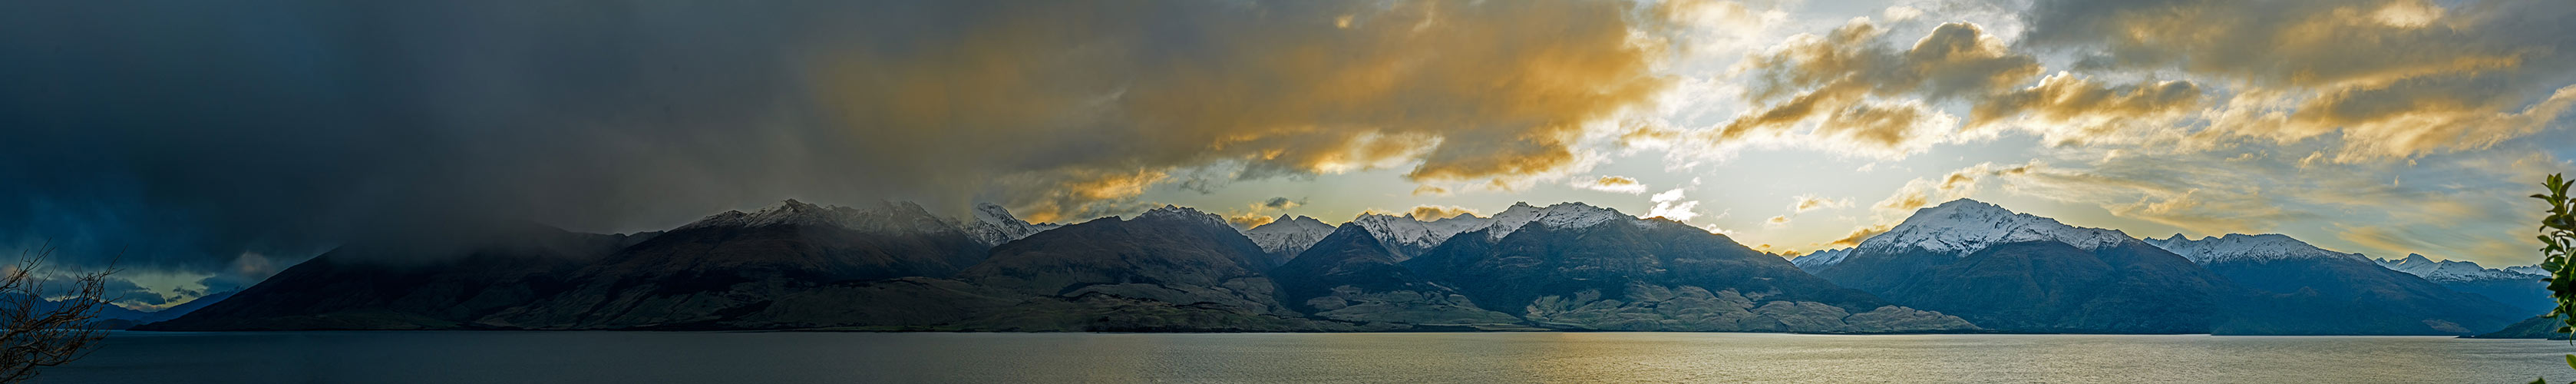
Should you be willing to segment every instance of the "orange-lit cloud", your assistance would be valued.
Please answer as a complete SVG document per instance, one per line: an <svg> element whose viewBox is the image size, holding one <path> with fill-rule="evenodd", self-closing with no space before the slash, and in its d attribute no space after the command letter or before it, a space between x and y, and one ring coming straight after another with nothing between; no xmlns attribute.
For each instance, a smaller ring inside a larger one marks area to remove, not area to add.
<svg viewBox="0 0 2576 384"><path fill-rule="evenodd" d="M2024 129L2038 132L2051 142L2108 142L2137 143L2134 137L2156 131L2174 131L2171 126L2201 105L2203 91L2194 83L2176 80L2136 84L2112 85L2062 72L2041 79L2033 86L2005 91L1988 97L1972 109L1970 126L1983 127L2015 121Z"/></svg>
<svg viewBox="0 0 2576 384"><path fill-rule="evenodd" d="M1887 231L1891 229L1894 223L1883 223L1857 228L1843 236L1825 244L1825 248L1843 248L1856 246L1868 238Z"/></svg>
<svg viewBox="0 0 2576 384"><path fill-rule="evenodd" d="M1247 229L1256 227L1274 222L1277 218L1269 216L1253 213L1243 213L1239 214L1228 215L1225 217L1228 222L1238 228Z"/></svg>
<svg viewBox="0 0 2576 384"><path fill-rule="evenodd" d="M1851 206L1853 202L1848 198L1840 199L1830 199L1811 194L1796 196L1791 208L1793 213L1801 213L1813 210L1833 208L1843 208Z"/></svg>
<svg viewBox="0 0 2576 384"><path fill-rule="evenodd" d="M1926 150L1930 145L1949 140L1954 118L1911 98L1918 97L1931 101L1978 97L2022 83L2038 75L2041 68L2033 57L2012 53L2004 44L1974 24L1946 23L1904 50L1889 46L1886 29L1865 20L1856 20L1824 36L1800 35L1775 50L1747 59L1754 76L1746 91L1747 99L1768 104L1702 134L1706 142L1723 143L1756 138L1790 136L1805 123L1815 124L1808 138L1849 144L1855 153L1873 153L1883 157L1897 157Z"/></svg>
<svg viewBox="0 0 2576 384"><path fill-rule="evenodd" d="M1449 218L1464 214L1471 215L1477 214L1476 210L1456 206L1434 205L1420 205L1410 209L1406 213L1417 219L1430 220Z"/></svg>
<svg viewBox="0 0 2576 384"><path fill-rule="evenodd" d="M1982 181L1995 176L2024 175L2045 167L2045 163L2035 162L2015 165L1999 165L1992 163L1982 163L1948 173L1937 181L1919 178L1911 180L1889 197L1872 206L1882 216L1910 214L1913 210L1954 199L1972 197L1979 189Z"/></svg>
<svg viewBox="0 0 2576 384"><path fill-rule="evenodd" d="M1230 210L1224 215L1227 220L1238 228L1247 229L1270 223L1278 219L1274 216L1281 212L1303 206L1306 202L1299 200L1294 200L1284 197L1275 197L1252 203L1238 210Z"/></svg>
<svg viewBox="0 0 2576 384"><path fill-rule="evenodd" d="M1646 103L1670 81L1650 69L1663 48L1637 40L1638 31L1660 25L1624 2L1347 1L1343 2L1247 2L1039 3L989 9L994 13L962 22L948 39L852 50L818 68L819 90L861 140L878 141L887 161L919 165L922 177L981 187L1017 208L1036 208L1050 218L1105 214L1108 206L1092 205L1135 196L1134 187L1138 175L1220 164L1241 169L1237 177L1256 178L1404 167L1410 180L1505 184L1570 168L1584 157L1574 145L1585 125ZM996 187L977 181L1012 176L1054 182Z"/></svg>
<svg viewBox="0 0 2576 384"><path fill-rule="evenodd" d="M1643 193L1648 187L1644 184L1632 178L1621 176L1601 176L1596 178L1579 179L1572 183L1574 187L1598 191L1635 194Z"/></svg>

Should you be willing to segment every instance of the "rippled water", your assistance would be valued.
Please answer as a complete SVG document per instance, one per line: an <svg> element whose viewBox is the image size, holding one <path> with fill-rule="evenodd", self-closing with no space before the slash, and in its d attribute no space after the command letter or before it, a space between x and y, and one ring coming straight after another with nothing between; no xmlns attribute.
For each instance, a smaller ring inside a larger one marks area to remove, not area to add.
<svg viewBox="0 0 2576 384"><path fill-rule="evenodd" d="M1660 382L2199 383L2521 383L2544 374L2559 382L2576 377L2559 356L2576 348L2564 341L2459 339L2431 337L2247 337L2059 335L1931 335L1858 336L1704 333L1143 334L778 333L506 332L352 332L174 333L124 332L108 338L105 348L83 361L42 372L38 383L526 382L565 383L689 382L1299 382Z"/></svg>

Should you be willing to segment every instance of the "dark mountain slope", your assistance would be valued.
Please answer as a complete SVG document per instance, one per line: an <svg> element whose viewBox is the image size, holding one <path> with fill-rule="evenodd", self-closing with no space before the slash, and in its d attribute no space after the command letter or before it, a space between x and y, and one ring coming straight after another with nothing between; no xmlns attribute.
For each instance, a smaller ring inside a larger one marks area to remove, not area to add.
<svg viewBox="0 0 2576 384"><path fill-rule="evenodd" d="M1358 224L1345 224L1284 265L1271 270L1269 274L1280 283L1280 300L1298 310L1337 320L1364 322L1388 322L1431 325L1496 324L1520 323L1519 319L1510 315L1478 308L1471 300L1448 287L1422 278L1396 262L1392 252L1369 230Z"/></svg>
<svg viewBox="0 0 2576 384"><path fill-rule="evenodd" d="M949 223L910 203L884 203L865 210L845 207L823 207L791 200L756 213L726 212L667 232L632 246L569 275L574 286L543 299L495 314L480 321L489 326L550 329L700 328L764 306L776 295L841 281L948 275L984 257L982 245Z"/></svg>
<svg viewBox="0 0 2576 384"><path fill-rule="evenodd" d="M1867 293L1841 288L1800 271L1783 259L1746 248L1725 237L1672 221L1635 219L1610 210L1570 203L1539 210L1539 217L1524 221L1498 215L1497 222L1526 222L1499 240L1490 235L1500 227L1460 235L1403 264L1434 281L1446 282L1488 309L1515 314L1537 323L1564 328L1614 330L1864 332L1973 330L1973 326L1954 317L1894 306Z"/></svg>
<svg viewBox="0 0 2576 384"><path fill-rule="evenodd" d="M2329 251L2281 234L2248 235L2230 234L2222 237L2147 239L2149 243L2189 259L2247 291L2226 305L2226 317L2212 332L2223 334L2333 334L2456 335L2495 329L2527 315L2524 311L2501 304L2482 296L2455 291L2414 275L2385 268L2362 255Z"/></svg>
<svg viewBox="0 0 2576 384"><path fill-rule="evenodd" d="M1276 284L1258 272L1271 268L1263 251L1217 216L1185 208L1167 206L1147 212L1131 220L1104 218L1042 232L995 249L992 257L960 274L958 279L981 286L1021 294L1070 298L1096 294L1185 305L1205 304L1258 314L1295 315L1275 300Z"/></svg>
<svg viewBox="0 0 2576 384"><path fill-rule="evenodd" d="M1929 253L1888 254L1861 252L1849 256L1839 266L1821 271L1822 276L1906 305L1953 314L1988 328L2032 332L2125 333L2208 333L2221 295L2228 292L2220 278L2162 250L2140 244L2088 251L2057 241L2032 241L1998 244L1963 257Z"/></svg>
<svg viewBox="0 0 2576 384"><path fill-rule="evenodd" d="M458 239L459 246L426 246L417 241L397 241L345 246L289 268L248 289L171 320L139 326L134 329L177 331L250 330L412 329L479 329L474 321L486 315L570 288L564 277L639 237L572 233L532 224L496 225L480 236Z"/></svg>

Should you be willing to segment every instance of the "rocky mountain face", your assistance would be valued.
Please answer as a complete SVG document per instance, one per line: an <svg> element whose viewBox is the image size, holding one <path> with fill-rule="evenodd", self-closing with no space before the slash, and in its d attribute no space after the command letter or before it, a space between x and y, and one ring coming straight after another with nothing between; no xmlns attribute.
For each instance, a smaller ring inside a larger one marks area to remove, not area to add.
<svg viewBox="0 0 2576 384"><path fill-rule="evenodd" d="M2195 240L2176 235L2165 239L2146 239L2148 243L2178 254L2250 291L2232 300L2227 317L2213 332L2236 334L2345 334L2454 335L2494 329L2529 315L2525 312L2477 295L2456 291L2412 275L2384 268L2361 255L2324 250L2282 234L2250 235L2232 234Z"/></svg>
<svg viewBox="0 0 2576 384"><path fill-rule="evenodd" d="M2547 272L2535 266L2511 266L2495 269L2485 268L2473 262L2453 260L2434 261L2419 254L2410 254L2405 258L2395 260L2373 259L2375 263L2388 269L2421 277L2426 280L2457 291L2475 294L2517 308L2526 315L2545 313L2555 306L2545 283Z"/></svg>
<svg viewBox="0 0 2576 384"><path fill-rule="evenodd" d="M1033 295L1072 297L1095 294L1178 303L1204 303L1252 313L1288 313L1275 299L1276 284L1260 273L1272 267L1262 249L1227 225L1220 216L1185 208L1168 206L1149 211L1131 220L1101 219L1052 230L997 248L990 260L967 270L958 279L979 285Z"/></svg>
<svg viewBox="0 0 2576 384"><path fill-rule="evenodd" d="M1869 292L1902 305L1955 315L1989 329L2037 332L2124 333L2209 333L2219 313L2219 301L2230 289L2224 279L2181 257L2112 230L2073 227L2045 218L2012 212L1984 202L1962 199L1923 209L1887 232L1870 238L1831 262L1812 262L1806 270L1839 285Z"/></svg>
<svg viewBox="0 0 2576 384"><path fill-rule="evenodd" d="M1511 315L1484 309L1451 287L1425 278L1398 263L1390 247L1364 226L1355 223L1343 225L1302 254L1269 272L1281 285L1279 297L1293 308L1322 317L1343 321L1468 326L1518 324L1521 320Z"/></svg>
<svg viewBox="0 0 2576 384"><path fill-rule="evenodd" d="M1638 219L1607 209L1571 203L1535 210L1533 215L1498 214L1492 227L1459 235L1403 265L1434 280L1446 282L1487 309L1517 315L1541 326L1570 329L1681 331L1787 331L1810 332L1959 331L1976 329L1955 317L1892 305L1867 293L1841 288L1801 272L1783 259L1752 250L1716 234L1671 221Z"/></svg>

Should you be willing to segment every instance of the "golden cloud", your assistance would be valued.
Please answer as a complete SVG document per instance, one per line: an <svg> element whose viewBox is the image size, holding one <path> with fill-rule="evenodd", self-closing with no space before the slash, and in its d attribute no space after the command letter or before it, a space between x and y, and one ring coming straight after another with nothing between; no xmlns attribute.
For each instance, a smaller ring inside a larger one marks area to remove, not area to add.
<svg viewBox="0 0 2576 384"><path fill-rule="evenodd" d="M1889 197L1872 206L1882 216L1902 216L1914 210L1942 201L1970 197L1979 190L1981 181L1994 176L2026 175L2045 167L2044 163L2033 161L2028 163L2007 166L1987 162L1956 170L1943 176L1937 181L1919 178L1911 180Z"/></svg>
<svg viewBox="0 0 2576 384"><path fill-rule="evenodd" d="M1722 125L1688 134L1690 140L1714 146L1749 141L1820 147L1844 153L1900 158L1942 143L1988 137L2007 127L2039 134L2051 144L2125 144L2153 151L2195 151L2231 147L2242 138L2268 139L2283 144L2330 136L2337 145L2324 159L2348 163L2482 149L2545 129L2576 103L2576 87L2564 84L2576 67L2576 40L2538 37L2576 35L2576 7L2564 2L2510 1L2448 9L2424 0L2338 0L2287 2L2163 0L2110 2L2071 0L2042 0L2024 13L2028 27L2018 45L2073 53L2075 70L2044 77L2038 61L1968 23L1942 24L1910 45L1901 45L1881 26L1861 18L1823 35L1800 35L1747 59L1745 97L1758 105ZM1623 143L1672 143L1687 133L1655 127L1627 131ZM1964 130L1933 105L1953 100L1966 102L1971 116ZM2114 84L2076 73L2147 80Z"/></svg>
<svg viewBox="0 0 2576 384"><path fill-rule="evenodd" d="M2140 135L2137 131L2172 130L2172 124L2200 106L2204 91L2189 81L2163 81L2137 84L2111 85L2061 72L2041 79L2036 85L1993 95L1972 107L1970 127L1987 127L2020 116L2023 129L2039 132L2050 142L2123 142Z"/></svg>
<svg viewBox="0 0 2576 384"><path fill-rule="evenodd" d="M1857 246L1868 238L1892 229L1894 223L1884 223L1857 228L1843 237L1826 243L1826 248L1840 248Z"/></svg>
<svg viewBox="0 0 2576 384"><path fill-rule="evenodd" d="M1850 207L1853 203L1850 199L1831 199L1809 194L1796 196L1790 210L1794 213L1801 213L1817 209L1838 208Z"/></svg>
<svg viewBox="0 0 2576 384"><path fill-rule="evenodd" d="M1227 215L1226 220L1235 227L1249 229L1274 222L1276 218L1270 216L1253 213L1245 213L1243 214Z"/></svg>
<svg viewBox="0 0 2576 384"><path fill-rule="evenodd" d="M1431 220L1451 218L1460 215L1476 215L1476 210L1456 206L1436 205L1418 205L1405 212L1412 217L1423 220Z"/></svg>
<svg viewBox="0 0 2576 384"><path fill-rule="evenodd" d="M1646 190L1647 186L1632 178L1621 176L1601 176L1596 178L1586 179L1579 179L1572 183L1574 187L1599 191L1634 194L1640 194Z"/></svg>
<svg viewBox="0 0 2576 384"><path fill-rule="evenodd" d="M1772 50L1747 59L1752 81L1746 88L1745 98L1764 104L1716 128L1696 133L1698 141L1720 144L1756 139L1816 142L1843 152L1895 159L1927 150L1933 145L1963 138L1956 131L1957 119L1926 103L1949 100L1984 101L2038 77L2043 69L2034 57L2017 53L1973 23L1943 23L1905 49L1897 49L1882 27L1860 18L1823 36L1801 35ZM1666 138L1674 134L1640 129L1622 137L1630 141ZM1996 113L2019 112L2000 109Z"/></svg>
<svg viewBox="0 0 2576 384"><path fill-rule="evenodd" d="M1120 204L1116 202L1142 194L1146 188L1165 179L1169 174L1160 171L1144 170L1123 173L1119 172L1088 170L1071 170L1058 174L1024 173L994 182L999 185L1013 185L1034 190L1021 195L1020 205L1012 210L1030 222L1068 222L1074 219L1103 215L1108 212L1132 211L1140 205L1131 203Z"/></svg>
<svg viewBox="0 0 2576 384"><path fill-rule="evenodd" d="M1218 165L1241 168L1240 179L1404 167L1415 181L1501 181L1566 170L1584 157L1571 147L1586 125L1648 102L1670 82L1651 69L1663 49L1635 33L1659 25L1629 3L1598 1L1530 2L1430 1L1227 2L1147 1L1130 3L1040 3L992 8L919 34L929 38L852 49L832 56L816 69L818 96L875 154L904 181L978 191L1053 219L1102 214L1161 179L1136 177Z"/></svg>
<svg viewBox="0 0 2576 384"><path fill-rule="evenodd" d="M1292 200L1285 197L1274 197L1246 205L1244 208L1228 210L1224 215L1229 222L1242 229L1249 229L1273 222L1279 219L1271 215L1304 205L1304 201L1298 200Z"/></svg>

